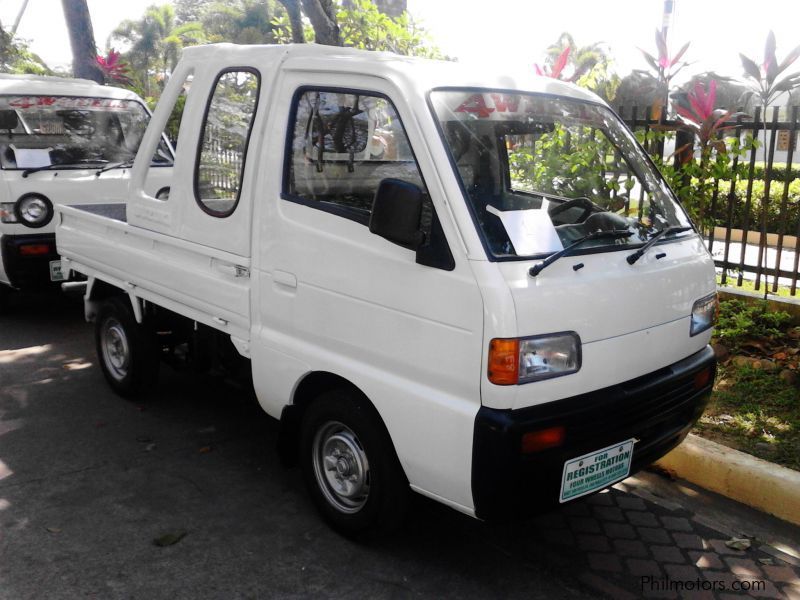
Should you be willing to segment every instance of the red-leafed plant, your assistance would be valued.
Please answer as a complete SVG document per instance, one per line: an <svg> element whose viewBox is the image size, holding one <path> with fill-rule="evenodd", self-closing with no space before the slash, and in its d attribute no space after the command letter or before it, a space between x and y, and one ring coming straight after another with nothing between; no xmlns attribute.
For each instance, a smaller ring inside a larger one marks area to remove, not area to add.
<svg viewBox="0 0 800 600"><path fill-rule="evenodd" d="M664 94L653 103L652 112L652 118L659 120L662 108L667 106L671 81L688 63L682 60L691 42L685 43L674 56L670 56L667 41L666 33L663 29L655 31L655 39L657 50L657 57L642 49L639 48L648 64L654 72L662 94Z"/></svg>
<svg viewBox="0 0 800 600"><path fill-rule="evenodd" d="M732 127L728 122L745 114L715 107L716 99L717 81L712 79L707 88L700 82L696 83L693 90L687 94L688 106L677 106L679 126L693 134L694 140L675 151L680 160L684 183L690 188L691 201L687 207L702 230L711 224L706 223L707 208L713 191L711 181L713 177L712 173L726 167L728 160L726 156L728 149L725 142L720 136L723 131ZM699 165L694 159L695 148L700 151ZM693 180L697 182L695 187Z"/></svg>
<svg viewBox="0 0 800 600"><path fill-rule="evenodd" d="M725 143L719 136L721 132L731 127L725 123L745 113L715 108L717 84L716 80L711 80L707 91L700 81L695 84L694 90L687 94L688 108L681 106L677 106L678 119L684 128L693 133L698 143L702 156L708 151L714 150L723 155L727 150ZM679 152L683 149L679 149L675 152Z"/></svg>
<svg viewBox="0 0 800 600"><path fill-rule="evenodd" d="M776 54L776 39L774 33L770 30L766 41L763 61L760 67L755 61L740 53L743 68L753 93L760 99L762 111L764 165L767 166L767 110L769 106L781 93L788 92L800 87L800 71L780 77L800 56L800 46L795 47L779 64ZM764 197L762 201L765 208L762 220L762 240L766 238L766 219L770 185L770 174L767 168L765 175ZM764 297L765 301L767 296L766 252L763 252L763 267L765 279Z"/></svg>
<svg viewBox="0 0 800 600"><path fill-rule="evenodd" d="M96 59L97 64L103 72L106 82L112 82L127 85L133 84L129 74L129 67L121 58L120 53L111 48L105 57L98 55Z"/></svg>
<svg viewBox="0 0 800 600"><path fill-rule="evenodd" d="M534 63L534 69L537 74L538 75L560 80L573 81L579 77L580 74L577 69L570 78L566 80L563 76L565 67L567 66L571 48L568 46L559 54L552 67L542 66Z"/></svg>

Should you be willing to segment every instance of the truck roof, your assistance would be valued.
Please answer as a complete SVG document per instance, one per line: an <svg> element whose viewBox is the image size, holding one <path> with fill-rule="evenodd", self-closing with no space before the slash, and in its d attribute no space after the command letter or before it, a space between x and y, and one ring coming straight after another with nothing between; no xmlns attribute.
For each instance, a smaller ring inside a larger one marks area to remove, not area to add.
<svg viewBox="0 0 800 600"><path fill-rule="evenodd" d="M138 95L128 90L110 86L101 85L89 80L48 76L0 74L0 94L63 95L137 100L141 100Z"/></svg>
<svg viewBox="0 0 800 600"><path fill-rule="evenodd" d="M573 84L535 75L532 68L527 72L513 72L500 67L495 69L483 65L403 56L388 52L380 52L314 44L267 45L239 45L225 43L190 47L183 50L183 60L210 68L216 62L229 65L243 60L255 61L268 55L281 55L284 70L309 70L372 75L402 81L403 85L415 89L423 95L432 89L448 87L467 88L481 88L535 92L556 95L605 104L598 96Z"/></svg>

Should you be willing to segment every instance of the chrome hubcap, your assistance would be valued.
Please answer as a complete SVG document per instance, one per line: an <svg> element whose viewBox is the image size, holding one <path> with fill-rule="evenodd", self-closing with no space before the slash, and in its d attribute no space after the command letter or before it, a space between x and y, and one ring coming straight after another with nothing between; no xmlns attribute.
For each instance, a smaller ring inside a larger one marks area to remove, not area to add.
<svg viewBox="0 0 800 600"><path fill-rule="evenodd" d="M330 421L321 426L314 437L312 449L314 471L319 487L330 504L339 511L348 514L353 514L359 511L367 501L370 485L370 475L367 457L361 444L353 431L340 422Z"/></svg>
<svg viewBox="0 0 800 600"><path fill-rule="evenodd" d="M109 318L104 322L101 334L101 346L104 362L109 372L115 380L121 380L128 374L130 363L130 351L128 341L124 330L121 324L115 318Z"/></svg>

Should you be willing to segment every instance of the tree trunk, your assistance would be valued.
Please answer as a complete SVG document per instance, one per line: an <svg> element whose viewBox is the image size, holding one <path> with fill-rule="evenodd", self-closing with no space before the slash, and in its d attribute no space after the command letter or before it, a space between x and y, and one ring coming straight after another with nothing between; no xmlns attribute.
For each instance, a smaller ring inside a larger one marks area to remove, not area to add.
<svg viewBox="0 0 800 600"><path fill-rule="evenodd" d="M407 0L375 0L375 3L379 11L392 18L396 18L402 15L407 9Z"/></svg>
<svg viewBox="0 0 800 600"><path fill-rule="evenodd" d="M300 7L299 0L279 0L286 10L288 14L290 22L293 43L305 43L305 39Z"/></svg>
<svg viewBox="0 0 800 600"><path fill-rule="evenodd" d="M337 46L342 46L339 29L336 17L336 7L332 0L302 0L302 6L305 13L311 22L315 32L315 42L319 44Z"/></svg>
<svg viewBox="0 0 800 600"><path fill-rule="evenodd" d="M90 79L99 83L104 83L104 76L96 61L97 53L91 20L86 0L62 0L62 5L69 34L73 58L73 73L75 77Z"/></svg>

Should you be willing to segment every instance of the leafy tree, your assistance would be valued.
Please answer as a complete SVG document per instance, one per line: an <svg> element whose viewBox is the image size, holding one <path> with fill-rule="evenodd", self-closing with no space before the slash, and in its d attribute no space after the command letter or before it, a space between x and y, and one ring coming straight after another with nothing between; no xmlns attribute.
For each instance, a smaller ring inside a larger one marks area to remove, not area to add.
<svg viewBox="0 0 800 600"><path fill-rule="evenodd" d="M549 76L558 79L574 82L580 86L591 90L607 100L613 99L620 82L619 77L611 72L612 61L605 46L602 42L597 42L587 46L578 46L570 33L564 32L559 37L555 43L548 47L544 66L534 65L535 70L541 75Z"/></svg>
<svg viewBox="0 0 800 600"><path fill-rule="evenodd" d="M147 8L144 15L140 20L124 20L112 33L109 39L109 46L116 42L128 47L125 58L133 71L134 77L142 87L145 96L151 96L154 89L159 87L158 83L167 78L177 63L181 49L185 46L205 42L205 33L200 22L178 23L176 19L175 10L171 5L154 6Z"/></svg>
<svg viewBox="0 0 800 600"><path fill-rule="evenodd" d="M393 18L381 12L371 0L350 0L349 7L340 9L337 15L342 39L345 46L371 50L390 51L398 54L437 58L443 57L439 50L431 44L428 34L411 17L406 11L398 17Z"/></svg>
<svg viewBox="0 0 800 600"><path fill-rule="evenodd" d="M16 39L12 33L6 31L0 23L0 71L10 73L15 73L50 74L50 70L40 57L30 52L26 43Z"/></svg>
<svg viewBox="0 0 800 600"><path fill-rule="evenodd" d="M207 2L198 8L197 14L198 20L201 24L208 42L229 42L243 44L252 44L275 43L276 39L272 22L273 18L277 11L276 3L263 0L229 0L224 2L220 1Z"/></svg>

